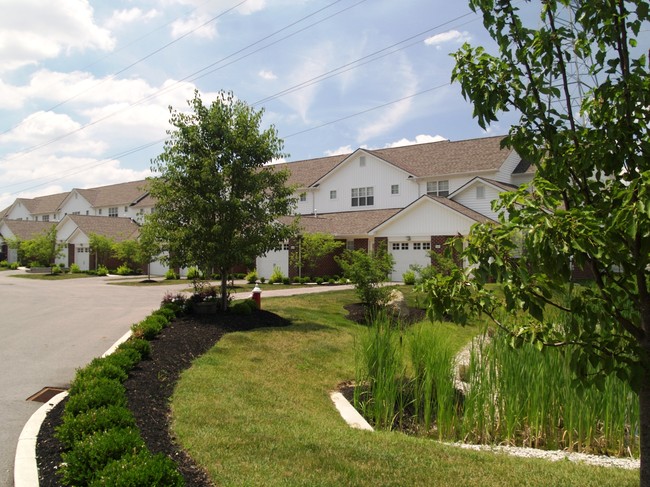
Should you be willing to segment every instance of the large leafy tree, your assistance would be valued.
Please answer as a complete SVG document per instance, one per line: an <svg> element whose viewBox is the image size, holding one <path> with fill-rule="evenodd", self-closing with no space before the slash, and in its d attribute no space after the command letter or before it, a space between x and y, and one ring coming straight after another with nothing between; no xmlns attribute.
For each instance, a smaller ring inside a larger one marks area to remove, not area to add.
<svg viewBox="0 0 650 487"><path fill-rule="evenodd" d="M601 374L617 373L638 391L641 415L641 484L650 486L650 197L650 142L648 132L650 113L650 81L647 52L637 46L637 37L649 28L649 10L647 0L546 0L538 3L541 15L527 24L517 7L528 3L505 0L470 0L471 8L482 12L484 24L499 50L492 56L484 48L465 45L455 54L456 66L451 77L461 85L464 96L473 103L475 117L484 129L504 111L519 112L519 120L503 142L536 167L536 176L528 187L502 195L495 207L504 215L499 225L477 225L469 236L463 257L472 265L463 271L458 270L427 283L432 313L464 320L476 310L488 313L515 338L532 340L540 346L569 346L578 374L587 362L598 365ZM588 269L593 276L593 285L577 290L571 286L571 269ZM500 304L526 318L510 324L500 321L494 312ZM482 284L492 277L502 283L505 298L501 304ZM553 319L559 312L568 318L562 327Z"/></svg>
<svg viewBox="0 0 650 487"><path fill-rule="evenodd" d="M345 245L345 241L336 240L333 235L317 232L313 233L306 233L301 235L298 240L298 249L290 254L290 263L299 269L299 275L311 275L316 269L321 259L328 255L335 253Z"/></svg>
<svg viewBox="0 0 650 487"><path fill-rule="evenodd" d="M206 107L197 92L189 104L191 112L180 112L171 108L171 123L174 127L162 153L152 161L152 170L160 175L150 180L151 195L156 199L155 212L148 218L147 225L152 225L158 238L167 245L170 263L180 266L197 266L208 273L215 271L221 274L221 300L223 309L227 308L227 276L234 265L248 262L276 247L278 243L293 235L295 229L279 222L278 217L292 213L295 203L291 188L287 187L288 172L276 170L265 164L284 156L282 149L283 145L274 128L260 129L263 111L256 111L230 93L221 92L215 101Z"/></svg>

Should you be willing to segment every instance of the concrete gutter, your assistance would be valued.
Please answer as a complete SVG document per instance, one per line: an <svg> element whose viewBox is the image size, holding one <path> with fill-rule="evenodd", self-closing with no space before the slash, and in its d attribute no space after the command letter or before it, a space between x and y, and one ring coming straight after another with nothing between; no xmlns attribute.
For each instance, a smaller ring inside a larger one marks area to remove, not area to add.
<svg viewBox="0 0 650 487"><path fill-rule="evenodd" d="M352 428L371 431L374 431L372 427L340 392L331 392L330 397L342 417Z"/></svg>

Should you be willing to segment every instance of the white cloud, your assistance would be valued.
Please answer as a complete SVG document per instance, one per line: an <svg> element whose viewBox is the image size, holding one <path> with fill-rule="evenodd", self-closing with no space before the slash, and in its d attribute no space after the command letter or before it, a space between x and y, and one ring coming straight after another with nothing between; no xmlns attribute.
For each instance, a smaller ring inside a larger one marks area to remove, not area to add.
<svg viewBox="0 0 650 487"><path fill-rule="evenodd" d="M347 146L342 146L336 149L330 150L325 150L324 153L327 156L331 156L347 154L351 153L356 149L353 149L351 145L345 145Z"/></svg>
<svg viewBox="0 0 650 487"><path fill-rule="evenodd" d="M105 23L105 27L111 30L122 27L126 24L128 24L140 21L148 21L159 16L161 13L154 9L150 9L149 11L145 12L136 7L134 8L114 11L110 19Z"/></svg>
<svg viewBox="0 0 650 487"><path fill-rule="evenodd" d="M96 25L93 16L93 10L87 0L58 0L54 2L43 2L39 0L9 0L3 2L0 20L0 71L10 71L25 66L35 64L43 60L56 57L64 52L68 54L75 50L98 49L107 51L113 49L115 42L108 30Z"/></svg>
<svg viewBox="0 0 650 487"><path fill-rule="evenodd" d="M425 143L436 142L447 140L444 136L438 135L433 136L431 135L421 134L416 136L414 140L410 140L405 138L399 140L385 145L385 148L392 148Z"/></svg>
<svg viewBox="0 0 650 487"><path fill-rule="evenodd" d="M261 70L257 73L259 77L265 80L273 80L277 79L277 75L275 75L272 71L268 70Z"/></svg>
<svg viewBox="0 0 650 487"><path fill-rule="evenodd" d="M175 39L190 33L197 37L210 40L213 39L217 36L217 31L216 27L208 15L197 13L193 13L190 17L183 19L179 19L173 22L171 26L171 36Z"/></svg>
<svg viewBox="0 0 650 487"><path fill-rule="evenodd" d="M460 32L456 30L451 30L444 33L435 35L425 39L424 43L427 45L431 45L436 47L439 49L441 45L449 42L460 43L469 42L471 38L468 32Z"/></svg>
<svg viewBox="0 0 650 487"><path fill-rule="evenodd" d="M237 9L238 12L243 15L248 15L264 9L266 6L266 0L249 0L239 7Z"/></svg>

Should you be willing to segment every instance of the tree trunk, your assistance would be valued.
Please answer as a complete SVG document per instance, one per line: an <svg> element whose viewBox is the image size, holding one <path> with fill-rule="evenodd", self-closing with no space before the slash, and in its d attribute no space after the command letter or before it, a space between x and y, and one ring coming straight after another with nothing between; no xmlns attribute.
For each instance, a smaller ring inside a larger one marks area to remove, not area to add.
<svg viewBox="0 0 650 487"><path fill-rule="evenodd" d="M640 483L641 487L650 487L650 374L647 367L644 367L639 393L640 429Z"/></svg>
<svg viewBox="0 0 650 487"><path fill-rule="evenodd" d="M228 307L228 302L227 281L228 273L227 269L220 269L221 279L221 307L222 311L226 311Z"/></svg>

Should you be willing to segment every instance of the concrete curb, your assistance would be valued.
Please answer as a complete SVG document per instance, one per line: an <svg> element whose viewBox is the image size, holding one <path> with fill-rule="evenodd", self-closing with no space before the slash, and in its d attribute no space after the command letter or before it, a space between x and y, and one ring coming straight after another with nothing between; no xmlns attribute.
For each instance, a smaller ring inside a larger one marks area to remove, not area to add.
<svg viewBox="0 0 650 487"><path fill-rule="evenodd" d="M54 407L67 396L68 392L62 392L55 396L49 401L39 408L30 418L23 428L18 440L14 464L14 487L33 487L39 485L38 471L36 459L36 444L39 431L42 424L50 410Z"/></svg>
<svg viewBox="0 0 650 487"><path fill-rule="evenodd" d="M30 418L23 428L19 437L17 445L14 463L14 487L35 487L39 485L38 469L36 457L36 447L37 437L40 430L41 426L47 415L54 407L69 394L66 392L62 392L51 399L38 409ZM105 357L113 353L119 346L130 338L133 332L130 329L108 349L101 357Z"/></svg>
<svg viewBox="0 0 650 487"><path fill-rule="evenodd" d="M375 431L372 427L340 392L331 392L330 397L343 419L353 428L371 431Z"/></svg>

